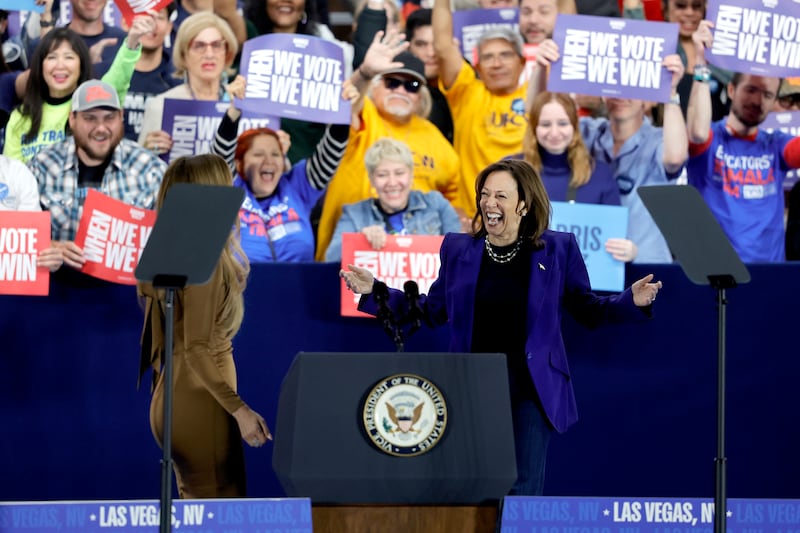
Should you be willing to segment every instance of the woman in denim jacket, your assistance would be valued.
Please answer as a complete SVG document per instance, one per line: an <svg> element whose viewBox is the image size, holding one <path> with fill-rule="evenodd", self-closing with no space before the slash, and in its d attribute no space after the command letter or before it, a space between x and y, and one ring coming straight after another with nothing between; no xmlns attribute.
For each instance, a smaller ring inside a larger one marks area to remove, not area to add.
<svg viewBox="0 0 800 533"><path fill-rule="evenodd" d="M424 193L410 189L413 179L413 155L405 143L389 138L381 138L366 151L365 160L369 180L378 197L345 206L325 255L325 260L331 262L341 261L342 234L360 232L364 234L372 247L377 250L384 247L387 235L443 235L449 232L461 232L460 220L451 204L437 191Z"/></svg>

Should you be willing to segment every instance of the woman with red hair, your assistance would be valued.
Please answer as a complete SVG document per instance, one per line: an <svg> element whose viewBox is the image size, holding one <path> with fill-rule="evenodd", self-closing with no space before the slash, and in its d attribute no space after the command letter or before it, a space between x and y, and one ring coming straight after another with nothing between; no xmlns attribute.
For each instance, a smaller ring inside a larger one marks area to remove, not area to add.
<svg viewBox="0 0 800 533"><path fill-rule="evenodd" d="M225 158L234 173L234 185L242 188L247 192L239 214L242 247L251 262L310 262L314 260L315 242L311 219L311 212L338 168L349 134L349 125L329 125L311 157L299 161L291 167L286 156L289 140L285 133L268 128L248 129L236 137L241 111L234 106L235 97L241 98L244 94L245 80L239 75L228 87L231 105L221 121L211 150ZM342 93L343 99L353 100L358 97L358 91L346 80Z"/></svg>

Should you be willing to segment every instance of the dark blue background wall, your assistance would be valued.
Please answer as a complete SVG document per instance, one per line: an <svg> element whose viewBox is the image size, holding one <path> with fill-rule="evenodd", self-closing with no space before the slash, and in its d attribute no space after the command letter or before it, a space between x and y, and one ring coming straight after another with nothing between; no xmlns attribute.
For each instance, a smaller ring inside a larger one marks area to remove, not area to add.
<svg viewBox="0 0 800 533"><path fill-rule="evenodd" d="M148 430L149 380L137 391L138 344L142 317L133 288L100 284L85 288L54 280L49 298L0 296L0 424L0 500L158 498L161 453ZM564 325L581 418L573 428L552 440L545 492L550 495L709 497L713 495L716 419L717 316L713 289L689 284L678 266L628 266L628 283L651 270L665 283L656 306L656 319L644 325L617 326L589 332L568 319ZM800 322L800 264L750 266L753 282L728 291L728 393L727 442L729 497L800 498L800 430L797 419L800 361L796 335ZM242 397L274 426L280 383L296 351L394 351L394 346L374 320L339 317L337 266L330 264L256 266L251 276L244 326L234 345ZM271 468L271 447L247 450L249 495L268 498L283 495ZM407 351L445 351L445 331L426 330L407 342Z"/></svg>

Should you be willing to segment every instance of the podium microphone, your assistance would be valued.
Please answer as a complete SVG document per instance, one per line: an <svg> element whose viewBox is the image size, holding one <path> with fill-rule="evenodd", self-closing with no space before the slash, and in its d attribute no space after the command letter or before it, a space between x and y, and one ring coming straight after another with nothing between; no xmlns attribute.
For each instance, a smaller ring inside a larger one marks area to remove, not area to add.
<svg viewBox="0 0 800 533"><path fill-rule="evenodd" d="M412 280L404 282L404 292L406 297L408 308L408 315L411 326L408 332L409 336L421 328L421 321L424 315L419 302L420 297L418 284Z"/></svg>
<svg viewBox="0 0 800 533"><path fill-rule="evenodd" d="M377 317L381 322L386 333L390 336L397 346L398 351L403 351L402 346L403 344L400 336L398 327L392 311L388 304L389 297L389 293L387 285L379 281L375 281L373 288L373 296L378 305L378 313Z"/></svg>

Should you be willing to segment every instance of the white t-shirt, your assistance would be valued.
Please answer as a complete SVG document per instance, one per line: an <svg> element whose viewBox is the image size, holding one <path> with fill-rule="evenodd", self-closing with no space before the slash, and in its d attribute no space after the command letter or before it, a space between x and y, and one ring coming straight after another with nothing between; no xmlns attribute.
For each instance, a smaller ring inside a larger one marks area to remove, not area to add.
<svg viewBox="0 0 800 533"><path fill-rule="evenodd" d="M0 155L0 211L41 211L38 187L35 177L22 162Z"/></svg>

